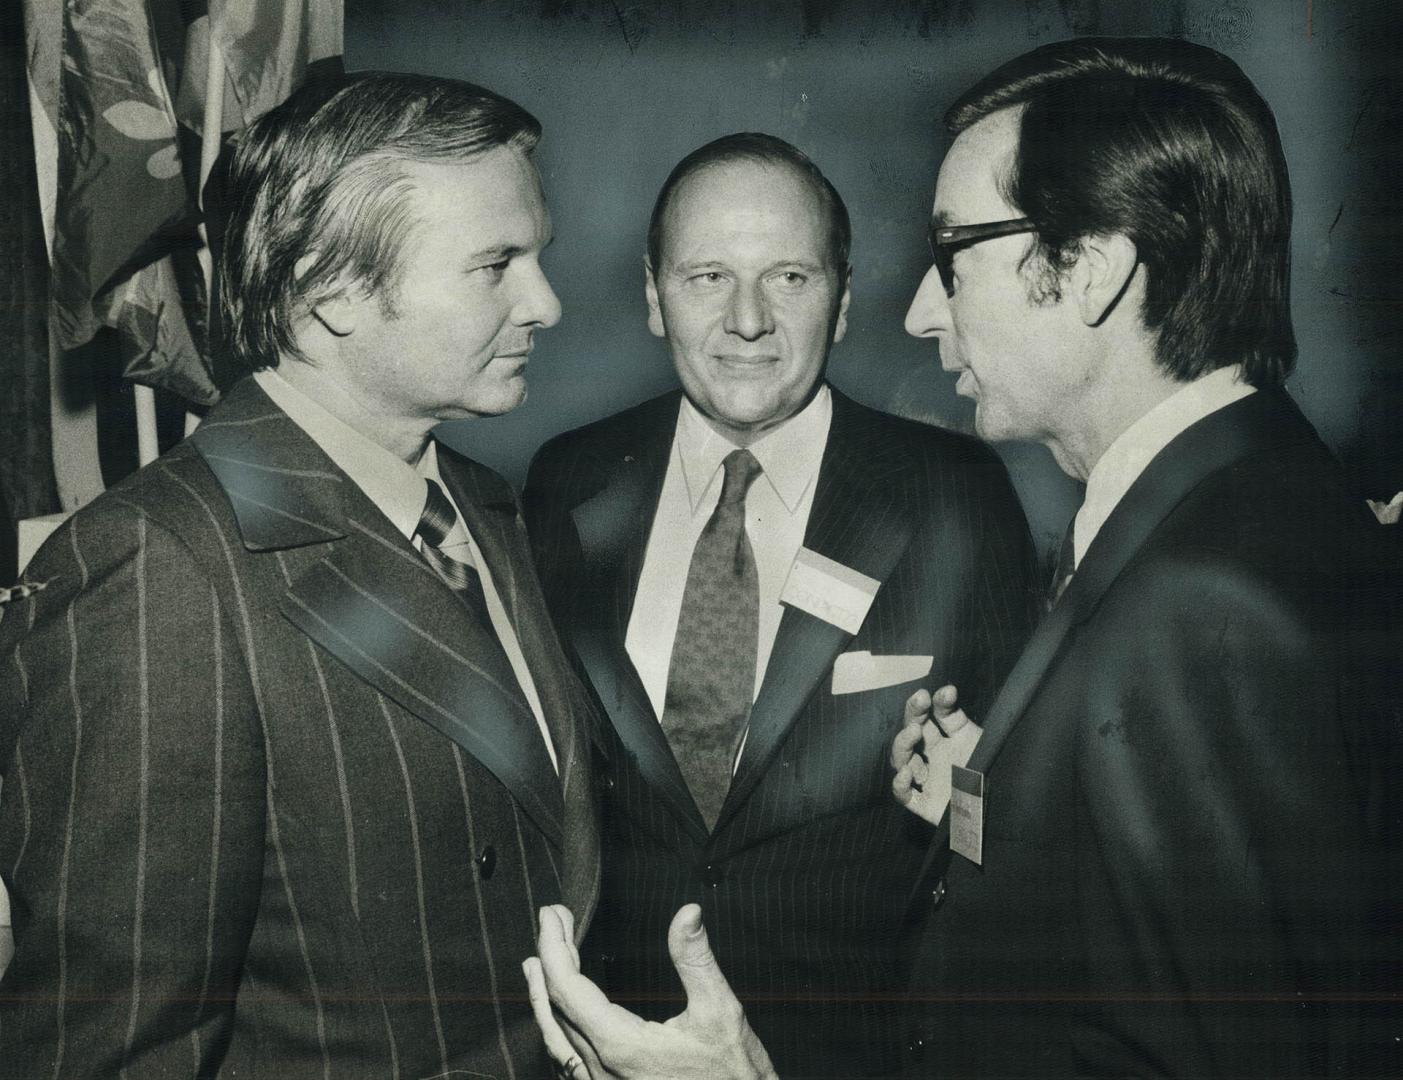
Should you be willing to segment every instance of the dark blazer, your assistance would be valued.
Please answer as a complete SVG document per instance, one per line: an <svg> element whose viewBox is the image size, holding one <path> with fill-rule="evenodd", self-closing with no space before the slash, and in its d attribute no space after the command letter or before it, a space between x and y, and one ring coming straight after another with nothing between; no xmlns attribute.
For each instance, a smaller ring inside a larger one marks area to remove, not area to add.
<svg viewBox="0 0 1403 1080"><path fill-rule="evenodd" d="M548 1069L527 1003L520 962L533 951L536 906L565 898L587 922L597 886L597 837L588 802L586 700L549 626L511 490L491 471L442 449L441 471L496 580L534 676L562 766L557 778L519 686L461 603L354 484L249 380L237 386L191 438L73 516L40 551L25 577L45 587L0 617L1 870L12 897L17 954L0 984L0 1076L158 1076L343 1077L534 1076Z"/></svg>
<svg viewBox="0 0 1403 1080"><path fill-rule="evenodd" d="M916 978L925 1005L912 1028L927 1052L913 1063L913 1076L1399 1076L1364 1061L1378 1033L1359 1028L1361 996L1395 991L1398 959L1397 912L1379 904L1380 888L1398 890L1398 804L1384 784L1398 760L1400 700L1397 557L1379 549L1379 531L1308 424L1283 392L1259 392L1193 424L1152 461L1096 536L1059 604L1039 627L995 703L969 766L987 776L982 866L952 855ZM1390 957L1392 976L1369 966Z"/></svg>
<svg viewBox="0 0 1403 1080"><path fill-rule="evenodd" d="M875 601L856 636L792 607L784 612L736 776L714 832L708 835L624 645L648 536L668 462L680 397L672 393L549 442L533 462L524 499L532 542L550 607L602 702L603 884L600 908L584 960L613 992L651 1013L671 1014L681 991L664 951L667 922L682 903L699 901L719 959L782 1076L852 1076L884 1068L901 1034L888 1012L906 979L897 938L930 832L891 798L888 748L916 682L842 696L831 693L832 664L845 651L935 656L931 682L954 681L971 709L986 708L1029 630L1031 549L1025 520L1000 460L977 440L876 412L833 393L833 416L804 541L807 547L882 582Z"/></svg>

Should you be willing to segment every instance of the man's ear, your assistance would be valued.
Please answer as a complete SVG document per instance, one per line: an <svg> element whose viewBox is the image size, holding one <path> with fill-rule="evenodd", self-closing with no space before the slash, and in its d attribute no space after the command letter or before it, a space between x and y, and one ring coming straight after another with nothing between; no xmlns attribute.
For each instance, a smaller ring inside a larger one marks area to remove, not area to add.
<svg viewBox="0 0 1403 1080"><path fill-rule="evenodd" d="M646 255L644 260L645 274L645 295L649 311L648 326L651 333L658 338L666 338L666 330L653 269L650 261Z"/></svg>
<svg viewBox="0 0 1403 1080"><path fill-rule="evenodd" d="M1099 326L1112 311L1131 283L1139 263L1136 245L1123 234L1116 233L1083 237L1081 253L1074 273L1075 298L1082 321L1087 326Z"/></svg>
<svg viewBox="0 0 1403 1080"><path fill-rule="evenodd" d="M311 315L328 333L337 338L350 337L355 331L363 305L371 299L356 289L343 289L311 306L310 311Z"/></svg>
<svg viewBox="0 0 1403 1080"><path fill-rule="evenodd" d="M847 314L851 298L851 279L852 273L851 266L847 266L844 272L842 294L838 306L833 335L832 343L835 344L841 341L845 335L847 327Z"/></svg>
<svg viewBox="0 0 1403 1080"><path fill-rule="evenodd" d="M357 298L362 296L364 291L339 279L323 291L324 297L309 307L309 314L325 330L337 339L349 336L355 330ZM315 249L305 253L296 260L293 270L294 281L300 281L320 259L321 253Z"/></svg>

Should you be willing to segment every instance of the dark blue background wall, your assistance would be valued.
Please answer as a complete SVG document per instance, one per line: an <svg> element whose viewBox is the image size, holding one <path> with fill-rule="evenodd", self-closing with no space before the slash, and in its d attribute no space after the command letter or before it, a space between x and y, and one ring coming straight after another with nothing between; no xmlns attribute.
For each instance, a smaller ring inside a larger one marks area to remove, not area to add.
<svg viewBox="0 0 1403 1080"><path fill-rule="evenodd" d="M557 234L545 264L565 308L561 325L540 335L531 364L529 402L510 416L450 425L446 438L520 482L531 453L545 438L675 385L665 348L646 331L641 260L649 208L663 177L682 155L715 136L744 128L778 134L812 155L843 193L854 218L853 297L847 339L835 349L829 374L840 388L873 405L950 426L967 427L972 411L939 368L936 347L904 335L901 316L927 264L925 229L934 178L946 141L938 118L953 96L1001 61L1045 41L1086 33L1180 35L1223 50L1240 63L1276 110L1296 193L1293 300L1302 361L1289 385L1368 494L1389 494L1403 486L1398 418L1403 412L1399 189L1400 81L1394 74L1403 17L1393 0L1171 0L1115 3L1090 0L911 0L903 3L805 2L671 4L556 0L347 0L347 66L400 68L464 77L515 98L542 119L546 134L538 153ZM1041 447L1002 446L1041 544L1054 544L1078 495Z"/></svg>

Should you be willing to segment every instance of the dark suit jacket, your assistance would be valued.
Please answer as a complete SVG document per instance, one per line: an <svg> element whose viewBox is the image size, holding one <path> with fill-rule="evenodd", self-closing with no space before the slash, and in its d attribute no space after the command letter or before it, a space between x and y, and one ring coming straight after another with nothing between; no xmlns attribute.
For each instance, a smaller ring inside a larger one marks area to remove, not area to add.
<svg viewBox="0 0 1403 1080"><path fill-rule="evenodd" d="M852 1076L883 1067L900 1034L887 1011L905 983L897 934L930 833L890 795L889 742L901 725L904 701L919 682L835 697L830 688L834 659L847 650L935 656L931 682L954 681L971 709L985 708L1025 638L1030 622L1030 542L1020 507L997 456L976 440L875 412L834 393L832 423L805 537L806 546L882 582L877 597L856 637L793 607L785 611L751 720L747 744L714 833L708 835L624 646L651 523L668 462L680 397L676 392L551 441L533 462L524 500L538 568L562 636L572 643L609 720L601 732L604 809L602 898L585 959L614 993L661 1014L676 1012L679 987L665 953L665 932L672 914L686 901L701 902L713 946L782 1076Z"/></svg>
<svg viewBox="0 0 1403 1080"><path fill-rule="evenodd" d="M1058 606L1039 627L991 711L969 767L987 776L982 867L953 855L916 977L925 1005L914 1028L929 1052L912 1070L918 1076L1373 1076L1358 998L1371 992L1371 960L1399 957L1396 914L1377 904L1380 885L1398 890L1397 807L1383 783L1397 760L1400 700L1396 557L1383 553L1363 501L1346 491L1334 461L1284 392L1259 392L1192 425L1151 462L1097 535Z"/></svg>
<svg viewBox="0 0 1403 1080"><path fill-rule="evenodd" d="M560 757L562 777L552 770L536 724L513 679L463 605L353 483L250 380L237 386L189 440L73 516L42 549L25 575L46 588L0 617L1 870L12 897L17 953L0 986L0 1076L227 1076L299 1077L539 1076L547 1067L527 1004L520 962L533 951L536 906L567 897L586 920L597 884L597 836L588 810L583 731L589 705L550 629L511 491L493 472L444 450L440 468L497 582L532 670Z"/></svg>

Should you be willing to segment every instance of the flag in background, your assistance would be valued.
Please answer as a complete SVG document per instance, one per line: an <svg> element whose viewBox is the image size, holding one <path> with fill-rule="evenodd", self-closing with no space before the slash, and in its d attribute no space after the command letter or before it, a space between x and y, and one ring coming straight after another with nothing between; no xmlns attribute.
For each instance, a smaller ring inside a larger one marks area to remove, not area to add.
<svg viewBox="0 0 1403 1080"><path fill-rule="evenodd" d="M116 328L125 376L145 385L166 389L199 406L217 401L221 377L208 343L206 271L201 269L198 198L201 175L198 135L203 128L211 33L226 71L222 130L239 129L294 90L311 63L340 57L343 12L340 0L157 0L42 0L25 0L34 96L52 128L56 149L50 242L52 324L58 346L70 350L87 343L103 325Z"/></svg>
<svg viewBox="0 0 1403 1080"><path fill-rule="evenodd" d="M236 109L225 107L225 130L243 127L286 98L299 85L310 66L332 60L338 67L343 50L343 10L340 0L304 0L295 3L278 0L210 0L210 16L216 42L223 52Z"/></svg>
<svg viewBox="0 0 1403 1080"><path fill-rule="evenodd" d="M84 346L104 324L117 328L124 369L144 372L143 381L175 390L196 403L209 404L218 396L203 355L205 292L199 273L180 272L167 261L174 251L198 249L197 221L167 80L183 58L184 24L179 3L141 0L66 0L57 28L60 41L55 119L57 162L51 250L52 329L60 349ZM29 10L46 5L30 0Z"/></svg>

